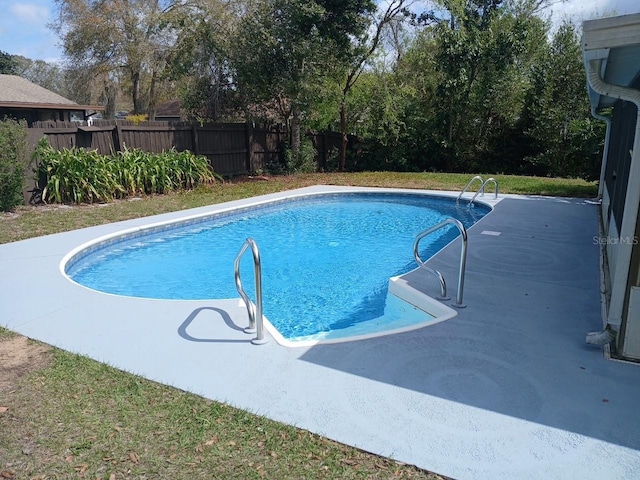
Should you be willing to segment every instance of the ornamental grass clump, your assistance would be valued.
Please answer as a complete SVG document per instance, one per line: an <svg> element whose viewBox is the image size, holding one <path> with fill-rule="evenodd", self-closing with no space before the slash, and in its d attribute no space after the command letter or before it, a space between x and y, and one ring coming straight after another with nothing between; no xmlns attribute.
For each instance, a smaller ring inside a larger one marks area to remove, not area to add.
<svg viewBox="0 0 640 480"><path fill-rule="evenodd" d="M94 151L88 151L78 148L55 150L45 141L41 141L36 150L37 174L41 185L43 201L59 203L83 203L106 202L115 199L139 195L162 194L181 189L191 189L198 185L211 182L222 178L213 172L206 157L193 155L190 151L178 152L174 149L161 153L146 152L138 149L128 149L111 156L103 156Z"/></svg>

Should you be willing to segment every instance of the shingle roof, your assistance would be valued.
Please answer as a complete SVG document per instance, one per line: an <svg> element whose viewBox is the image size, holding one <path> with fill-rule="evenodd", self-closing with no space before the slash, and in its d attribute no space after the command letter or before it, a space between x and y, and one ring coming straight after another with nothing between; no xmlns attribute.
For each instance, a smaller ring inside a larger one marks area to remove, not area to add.
<svg viewBox="0 0 640 480"><path fill-rule="evenodd" d="M156 108L156 116L160 115L161 116L180 116L181 112L181 100L170 100L160 103Z"/></svg>
<svg viewBox="0 0 640 480"><path fill-rule="evenodd" d="M0 103L13 102L19 103L50 104L76 105L76 103L64 97L31 82L21 77L14 75L0 75Z"/></svg>

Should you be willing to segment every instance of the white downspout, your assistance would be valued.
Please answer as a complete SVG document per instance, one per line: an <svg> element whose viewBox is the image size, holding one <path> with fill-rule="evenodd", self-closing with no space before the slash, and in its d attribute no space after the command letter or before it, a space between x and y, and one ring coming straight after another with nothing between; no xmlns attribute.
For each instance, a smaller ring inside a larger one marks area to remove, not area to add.
<svg viewBox="0 0 640 480"><path fill-rule="evenodd" d="M611 298L607 318L608 327L618 332L622 322L623 308L629 274L629 268L632 252L633 242L640 203L640 189L634 184L627 187L618 248L616 263L625 267L623 268L617 267L611 282ZM595 92L601 95L633 102L636 106L637 110L636 127L629 174L628 178L633 182L640 178L640 90L615 85L605 82L601 75L602 59L589 61L587 74L589 83Z"/></svg>
<svg viewBox="0 0 640 480"><path fill-rule="evenodd" d="M611 118L604 116L596 112L597 107L592 105L591 109L591 113L593 117L597 119L605 122L606 126L606 131L603 152L601 170L597 200L601 200L603 198L603 194L608 156L611 128L612 123Z"/></svg>

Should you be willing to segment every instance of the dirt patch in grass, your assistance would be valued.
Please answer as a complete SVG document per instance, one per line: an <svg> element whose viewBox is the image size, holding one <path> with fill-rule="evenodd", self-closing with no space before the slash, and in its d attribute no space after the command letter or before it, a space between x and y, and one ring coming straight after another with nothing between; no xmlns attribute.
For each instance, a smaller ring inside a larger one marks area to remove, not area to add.
<svg viewBox="0 0 640 480"><path fill-rule="evenodd" d="M50 367L52 362L51 347L31 341L25 337L11 334L2 334L0 338L0 431L4 440L0 443L0 478L20 478L16 473L16 468L20 462L10 461L11 458L33 459L37 446L32 435L26 427L17 413L16 392L20 388L23 378L30 374ZM8 445L2 445L8 441Z"/></svg>
<svg viewBox="0 0 640 480"><path fill-rule="evenodd" d="M0 411L2 408L2 400L4 396L15 390L20 379L26 375L32 372L49 366L51 362L50 347L30 341L26 337L18 336L0 338Z"/></svg>

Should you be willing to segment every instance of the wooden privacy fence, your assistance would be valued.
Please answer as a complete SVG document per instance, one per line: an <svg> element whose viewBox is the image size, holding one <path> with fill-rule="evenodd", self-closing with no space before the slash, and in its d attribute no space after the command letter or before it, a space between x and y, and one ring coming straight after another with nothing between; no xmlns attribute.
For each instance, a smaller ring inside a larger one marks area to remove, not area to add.
<svg viewBox="0 0 640 480"><path fill-rule="evenodd" d="M35 122L29 130L28 141L33 148L44 135L54 149L78 147L94 150L105 156L128 148L136 148L146 151L159 153L174 148L179 151L188 150L207 157L216 173L227 177L262 171L270 165L277 164L282 154L283 143L288 137L286 130L279 125L269 126L261 126L250 123L225 123L205 125L187 122L142 122L137 125L130 121L116 121L100 120L91 124L70 122ZM316 150L316 164L319 171L327 170L329 162L335 158L340 147L341 134L333 132L309 134ZM350 138L351 146L354 139Z"/></svg>
<svg viewBox="0 0 640 480"><path fill-rule="evenodd" d="M202 125L195 123L146 122L136 125L132 122L124 121L96 121L91 125L69 122L35 122L29 130L29 144L34 145L45 135L52 147L56 149L79 147L96 150L105 156L128 148L134 148L157 153L174 148L179 151L188 150L208 158L215 172L224 176L230 176L254 172L280 157L282 141L286 139L286 132L278 125L269 127L257 126L251 123Z"/></svg>

